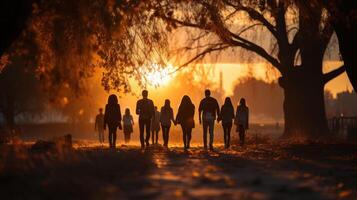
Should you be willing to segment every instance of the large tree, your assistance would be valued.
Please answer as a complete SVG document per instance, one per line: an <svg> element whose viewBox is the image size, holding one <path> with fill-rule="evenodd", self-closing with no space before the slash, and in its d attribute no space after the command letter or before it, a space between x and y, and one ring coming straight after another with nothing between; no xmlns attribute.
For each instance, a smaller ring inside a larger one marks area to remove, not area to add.
<svg viewBox="0 0 357 200"><path fill-rule="evenodd" d="M14 128L16 120L15 122L16 117L22 117L38 115L42 112L47 102L46 99L46 95L42 90L41 83L36 77L37 62L35 58L37 53L37 48L34 42L32 33L24 32L20 38L8 51L10 63L4 68L0 74L0 113L4 120L8 128Z"/></svg>
<svg viewBox="0 0 357 200"><path fill-rule="evenodd" d="M191 38L192 42L185 50L195 49L195 56L184 64L188 64L213 52L229 49L241 48L254 53L278 70L281 75L279 83L284 90L284 103L285 131L286 135L298 133L313 135L327 133L327 124L324 106L324 85L340 74L345 71L344 65L324 75L323 70L323 61L325 52L333 34L333 28L331 22L330 15L320 1L316 0L308 1L299 0L293 1L278 1L272 0L266 1L225 0L219 1L202 0L198 1L161 1L157 6L156 15L162 18L172 27L192 28L198 34ZM266 40L272 41L273 45L267 45ZM264 34L257 37L259 32ZM259 29L256 27L264 27Z"/></svg>

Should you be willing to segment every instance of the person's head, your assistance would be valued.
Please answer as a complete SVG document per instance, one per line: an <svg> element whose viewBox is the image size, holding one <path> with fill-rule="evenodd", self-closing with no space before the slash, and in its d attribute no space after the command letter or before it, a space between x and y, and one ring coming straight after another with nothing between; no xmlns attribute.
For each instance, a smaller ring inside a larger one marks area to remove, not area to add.
<svg viewBox="0 0 357 200"><path fill-rule="evenodd" d="M103 113L103 109L101 108L99 108L99 113L102 114Z"/></svg>
<svg viewBox="0 0 357 200"><path fill-rule="evenodd" d="M205 96L208 97L211 95L211 91L208 89L206 89L205 92Z"/></svg>
<svg viewBox="0 0 357 200"><path fill-rule="evenodd" d="M125 115L130 115L130 110L131 109L127 108L125 110Z"/></svg>
<svg viewBox="0 0 357 200"><path fill-rule="evenodd" d="M164 107L170 107L170 100L168 99L166 99L164 105Z"/></svg>
<svg viewBox="0 0 357 200"><path fill-rule="evenodd" d="M230 97L226 97L225 100L224 105L228 106L232 106L233 108L233 105Z"/></svg>
<svg viewBox="0 0 357 200"><path fill-rule="evenodd" d="M155 111L157 111L157 106L154 106Z"/></svg>
<svg viewBox="0 0 357 200"><path fill-rule="evenodd" d="M189 96L188 95L184 95L181 102L181 105L186 105L184 106L188 105L191 105L192 103L192 102Z"/></svg>
<svg viewBox="0 0 357 200"><path fill-rule="evenodd" d="M118 99L116 95L114 94L113 94L109 96L108 99L108 104L111 105L118 104Z"/></svg>
<svg viewBox="0 0 357 200"><path fill-rule="evenodd" d="M245 106L246 106L246 100L243 98L241 98L240 101L240 105Z"/></svg>
<svg viewBox="0 0 357 200"><path fill-rule="evenodd" d="M143 98L147 98L148 96L148 91L147 90L143 90L142 93Z"/></svg>

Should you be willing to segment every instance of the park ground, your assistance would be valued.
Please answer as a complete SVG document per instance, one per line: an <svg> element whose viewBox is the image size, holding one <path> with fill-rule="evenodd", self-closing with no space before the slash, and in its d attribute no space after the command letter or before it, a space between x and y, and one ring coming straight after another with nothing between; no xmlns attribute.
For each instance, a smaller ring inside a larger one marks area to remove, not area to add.
<svg viewBox="0 0 357 200"><path fill-rule="evenodd" d="M137 145L129 146L120 145L116 150L111 150L92 141L78 140L73 141L73 149L41 152L35 152L31 150L32 142L15 141L14 144L0 145L0 191L1 199L357 199L357 144L345 141L325 142L275 140L250 138L247 145L243 147L234 144L230 149L225 150L222 144L217 144L214 151L204 151L198 144L188 151L184 151L179 145L166 149L159 145L154 146L142 151Z"/></svg>

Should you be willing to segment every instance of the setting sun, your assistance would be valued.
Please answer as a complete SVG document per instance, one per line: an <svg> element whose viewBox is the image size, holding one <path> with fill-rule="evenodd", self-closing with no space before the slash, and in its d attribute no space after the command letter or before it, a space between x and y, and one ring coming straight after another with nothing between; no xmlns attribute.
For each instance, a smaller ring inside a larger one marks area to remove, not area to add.
<svg viewBox="0 0 357 200"><path fill-rule="evenodd" d="M165 67L160 66L157 64L153 64L152 67L153 68L149 71L143 71L144 77L143 77L145 82L149 84L150 86L157 87L166 85L171 81L174 76L174 75L172 72L174 71L174 67L170 64Z"/></svg>

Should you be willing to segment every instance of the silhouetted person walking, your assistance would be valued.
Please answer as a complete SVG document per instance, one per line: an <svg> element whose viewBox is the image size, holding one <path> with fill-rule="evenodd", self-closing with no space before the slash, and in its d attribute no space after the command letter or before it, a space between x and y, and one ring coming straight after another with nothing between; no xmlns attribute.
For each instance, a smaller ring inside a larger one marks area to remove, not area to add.
<svg viewBox="0 0 357 200"><path fill-rule="evenodd" d="M222 121L222 125L224 133L224 138L225 148L229 148L230 146L230 139L232 124L232 122L235 116L234 113L234 109L230 98L228 97L226 97L224 105L221 108L220 116L219 117L219 121Z"/></svg>
<svg viewBox="0 0 357 200"><path fill-rule="evenodd" d="M158 144L158 134L160 130L160 112L158 111L156 105L154 108L155 111L153 116L151 120L151 132L152 144Z"/></svg>
<svg viewBox="0 0 357 200"><path fill-rule="evenodd" d="M136 107L136 112L139 116L139 123L140 137L141 147L144 148L146 143L146 146L149 146L150 132L151 119L154 115L155 111L154 110L154 105L152 100L148 99L148 91L143 89L142 94L143 98L138 101ZM144 131L146 131L146 136L144 142Z"/></svg>
<svg viewBox="0 0 357 200"><path fill-rule="evenodd" d="M179 107L175 122L181 125L182 130L183 134L184 149L186 150L191 147L190 146L191 136L192 130L195 126L194 119L195 106L193 104L189 96L185 95L182 99L181 103Z"/></svg>
<svg viewBox="0 0 357 200"><path fill-rule="evenodd" d="M133 128L134 122L133 117L130 113L130 109L128 108L126 108L125 113L123 116L124 135L124 137L125 143L129 143L131 138L131 134L133 133Z"/></svg>
<svg viewBox="0 0 357 200"><path fill-rule="evenodd" d="M109 96L108 101L108 102L105 108L104 121L104 131L106 128L106 126L108 126L109 132L109 144L110 148L115 148L116 146L116 136L117 128L119 127L120 131L122 129L121 122L121 116L120 105L118 104L118 100L116 95L113 94Z"/></svg>
<svg viewBox="0 0 357 200"><path fill-rule="evenodd" d="M239 132L240 144L243 145L244 145L245 139L245 133L246 131L249 127L249 110L247 106L246 107L246 102L244 98L241 98L240 100L240 104L237 108L236 113L235 123L237 126L237 132Z"/></svg>
<svg viewBox="0 0 357 200"><path fill-rule="evenodd" d="M209 135L210 135L209 139L209 144L210 150L213 150L214 130L214 123L216 119L217 118L215 117L220 115L220 109L218 103L216 99L210 96L211 94L210 90L206 89L208 90L205 90L205 98L201 100L199 107L199 122L203 124L203 136L204 148L207 149L207 132L209 129Z"/></svg>
<svg viewBox="0 0 357 200"><path fill-rule="evenodd" d="M164 146L167 147L168 147L169 135L170 128L171 126L171 122L174 122L174 117L173 110L170 105L170 100L166 99L165 102L164 106L161 108L160 119L160 120L162 131Z"/></svg>
<svg viewBox="0 0 357 200"><path fill-rule="evenodd" d="M98 133L99 139L99 141L101 144L104 143L104 118L103 109L101 108L99 108L99 114L96 115L95 122L95 131L99 132Z"/></svg>

